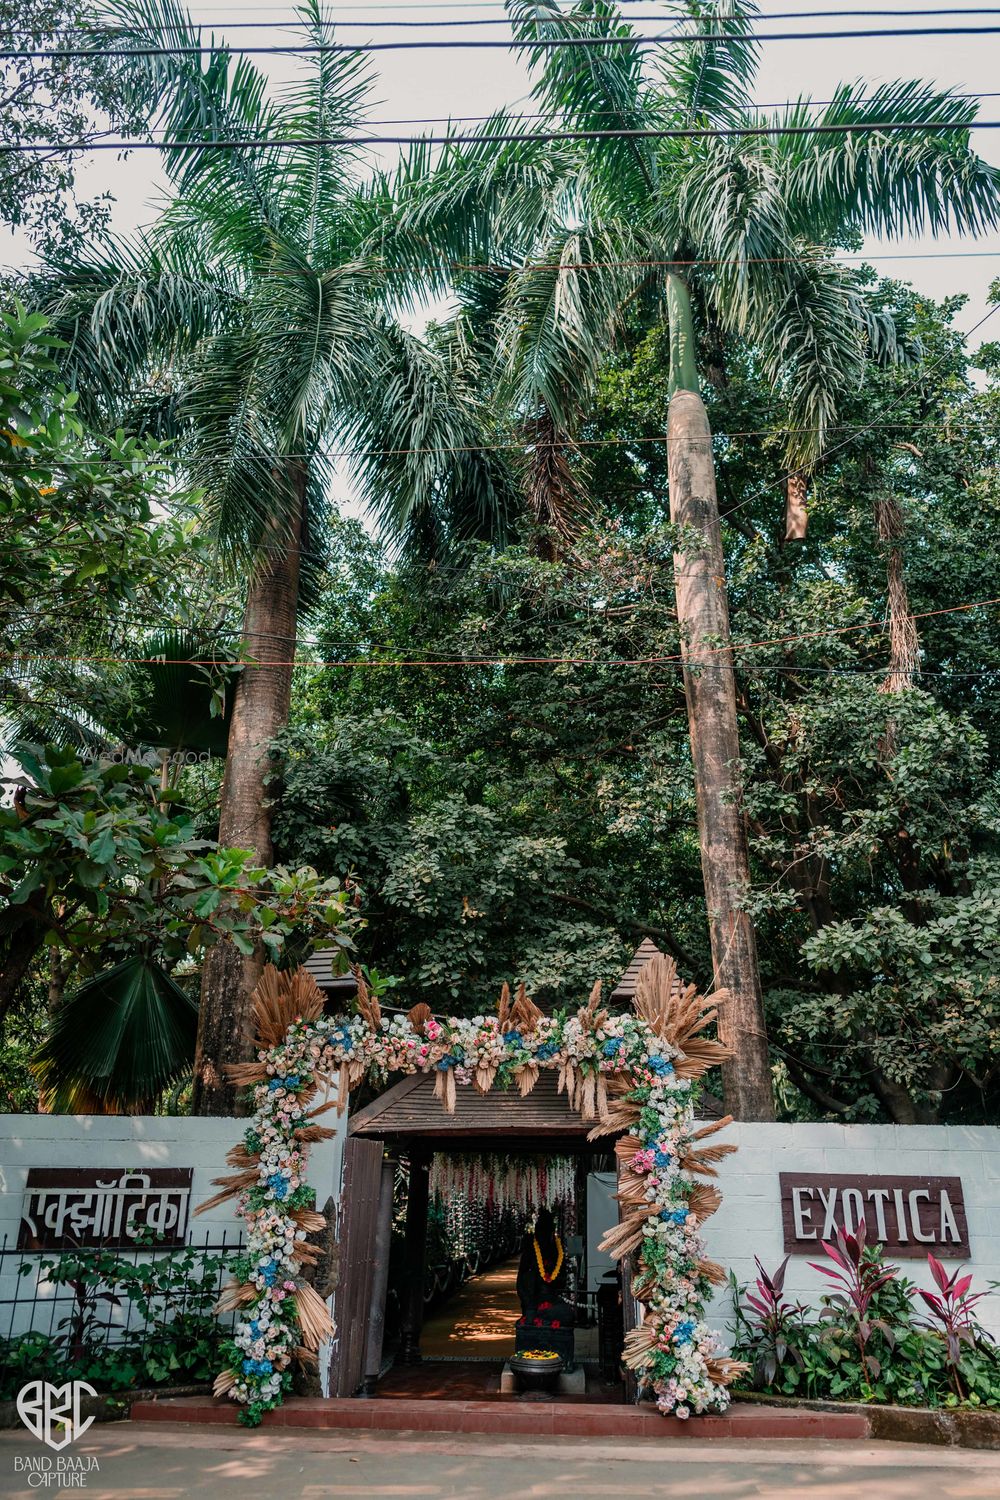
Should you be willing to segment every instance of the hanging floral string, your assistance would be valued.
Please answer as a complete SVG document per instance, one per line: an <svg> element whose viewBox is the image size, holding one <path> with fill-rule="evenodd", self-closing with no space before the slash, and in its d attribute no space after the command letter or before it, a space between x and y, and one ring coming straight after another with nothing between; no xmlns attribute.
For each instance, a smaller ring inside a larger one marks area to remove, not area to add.
<svg viewBox="0 0 1000 1500"><path fill-rule="evenodd" d="M437 1097L454 1112L457 1086L515 1086L526 1096L544 1068L557 1072L559 1088L584 1122L598 1122L590 1137L628 1131L616 1145L621 1171L622 1222L606 1236L603 1247L617 1257L634 1256L633 1294L645 1305L643 1322L627 1339L625 1357L665 1414L723 1410L729 1401L727 1386L744 1367L725 1357L719 1339L704 1323L704 1301L725 1273L706 1258L698 1227L719 1206L719 1191L694 1179L715 1174L713 1163L734 1147L699 1143L729 1120L697 1129L694 1113L698 1081L707 1069L730 1055L724 1046L701 1035L717 1011L679 982L673 962L657 956L639 973L634 1014L612 1015L602 1007L599 983L577 1013L545 1016L520 988L514 1001L504 985L497 1015L439 1021L421 1004L405 1016L383 1017L377 1000L360 981L355 1015L326 1017L321 993L303 969L289 976L267 968L256 995L257 1062L229 1068L235 1081L253 1088L254 1116L240 1144L227 1157L238 1172L217 1182L224 1188L201 1212L233 1195L248 1226L247 1246L219 1306L240 1314L215 1391L241 1403L241 1420L252 1425L281 1402L290 1385L292 1359L311 1360L334 1329L325 1304L303 1274L319 1253L306 1236L325 1225L303 1176L310 1143L333 1133L312 1121L327 1108L344 1109L351 1088L367 1077L378 1084L394 1073L433 1073ZM337 1095L309 1112L306 1108L321 1086ZM512 1191L528 1194L523 1180Z"/></svg>
<svg viewBox="0 0 1000 1500"><path fill-rule="evenodd" d="M429 1190L446 1205L466 1201L484 1203L527 1219L543 1206L570 1206L575 1198L576 1180L574 1160L567 1156L545 1158L492 1153L480 1154L451 1154L435 1153L431 1164Z"/></svg>

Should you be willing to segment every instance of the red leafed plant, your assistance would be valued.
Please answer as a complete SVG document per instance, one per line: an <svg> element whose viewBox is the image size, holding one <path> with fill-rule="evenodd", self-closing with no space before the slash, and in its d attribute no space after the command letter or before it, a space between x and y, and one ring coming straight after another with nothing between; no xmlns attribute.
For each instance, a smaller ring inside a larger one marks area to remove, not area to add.
<svg viewBox="0 0 1000 1500"><path fill-rule="evenodd" d="M744 1294L746 1302L754 1312L745 1322L751 1333L755 1351L755 1375L759 1384L771 1385L779 1369L788 1359L800 1369L804 1368L804 1360L797 1345L801 1336L803 1319L806 1310L801 1304L788 1302L784 1296L784 1281L790 1256L786 1257L770 1276L764 1269L759 1259L754 1257L758 1274L754 1290L747 1289Z"/></svg>
<svg viewBox="0 0 1000 1500"><path fill-rule="evenodd" d="M975 1346L982 1333L973 1311L980 1300L988 1294L984 1291L976 1293L970 1291L973 1275L957 1269L950 1278L941 1262L929 1253L928 1266L940 1293L917 1289L917 1293L930 1310L931 1318L924 1326L931 1328L942 1336L946 1345L950 1379L956 1395L961 1401L965 1396L960 1367L962 1345Z"/></svg>
<svg viewBox="0 0 1000 1500"><path fill-rule="evenodd" d="M832 1319L845 1312L852 1325L853 1338L860 1358L863 1390L870 1391L869 1377L880 1378L882 1362L868 1349L873 1333L879 1331L890 1349L895 1346L895 1335L884 1319L872 1316L873 1303L878 1292L898 1275L899 1267L886 1264L866 1253L866 1223L862 1218L854 1235L835 1225L834 1243L822 1242L823 1251L835 1266L809 1263L842 1289L829 1295L830 1306L824 1308L822 1316Z"/></svg>

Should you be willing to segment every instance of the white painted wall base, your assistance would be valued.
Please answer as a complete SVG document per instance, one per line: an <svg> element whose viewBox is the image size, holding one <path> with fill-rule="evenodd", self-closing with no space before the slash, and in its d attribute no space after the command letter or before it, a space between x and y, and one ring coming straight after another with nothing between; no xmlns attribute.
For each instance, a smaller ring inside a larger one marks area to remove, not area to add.
<svg viewBox="0 0 1000 1500"><path fill-rule="evenodd" d="M219 1191L212 1180L229 1173L225 1155L239 1141L248 1123L245 1119L215 1118L18 1114L0 1116L0 1245L12 1251L17 1243L27 1171L39 1167L126 1169L137 1171L154 1167L193 1168L188 1240L195 1245L223 1240L236 1245L242 1230L232 1199L195 1218L195 1210ZM315 1189L320 1208L332 1197L339 1201L342 1154L346 1117L338 1122L332 1112L326 1119L338 1129L336 1137L311 1146L307 1179ZM17 1256L4 1256L0 1278L0 1338L23 1330L30 1308L24 1309L23 1300L30 1297L30 1279L17 1277ZM11 1310L1 1299L12 1297L16 1282L21 1303L15 1325L10 1325ZM32 1261L54 1258L55 1251L43 1251L29 1257ZM48 1331L46 1323L36 1320L36 1326Z"/></svg>
<svg viewBox="0 0 1000 1500"><path fill-rule="evenodd" d="M975 1288L984 1291L991 1280L1000 1281L1000 1129L993 1127L946 1127L814 1124L737 1124L712 1139L734 1143L740 1149L719 1164L718 1185L723 1195L722 1207L706 1223L704 1233L710 1257L733 1270L741 1284L754 1280L756 1255L769 1273L784 1259L779 1183L780 1172L959 1177L962 1181L972 1258L956 1260L936 1249L935 1253L951 1270L964 1262L975 1274ZM808 1263L824 1259L818 1243L815 1254L791 1256L784 1288L790 1297L814 1304L830 1283ZM1000 1339L1000 1295L992 1294L979 1304L980 1321ZM928 1289L933 1289L925 1258L895 1260L909 1279ZM725 1289L713 1301L710 1322L722 1328L731 1318L731 1298Z"/></svg>

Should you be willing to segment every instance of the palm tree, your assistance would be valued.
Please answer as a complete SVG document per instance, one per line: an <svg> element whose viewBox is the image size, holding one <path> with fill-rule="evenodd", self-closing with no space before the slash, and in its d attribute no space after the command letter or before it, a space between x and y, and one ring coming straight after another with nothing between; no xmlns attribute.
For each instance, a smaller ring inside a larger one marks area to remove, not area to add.
<svg viewBox="0 0 1000 1500"><path fill-rule="evenodd" d="M372 82L358 53L313 53L301 78L269 98L265 77L244 58L179 51L202 45L200 32L174 0L112 0L98 34L127 50L168 48L165 56L127 59L127 82L168 137L192 144L164 155L174 191L166 209L139 243L104 243L87 256L51 267L41 299L67 344L66 367L104 418L137 411L122 390L143 386L139 409L156 433L172 435L191 479L204 487L206 514L227 562L246 578L241 670L233 696L218 834L221 843L253 850L261 863L270 864L269 746L288 719L299 613L321 571L332 443L361 445L355 472L375 510L404 533L496 536L511 508L505 467L475 448L483 420L446 357L407 332L391 311L407 294L407 277L386 275L379 255L382 203L366 186L363 153L356 145L315 145L316 138L357 136ZM197 1113L231 1113L236 1103L223 1066L250 1055L250 1001L262 961L223 943L213 949L203 973L193 1107ZM306 41L330 42L331 24L312 0L299 12ZM237 149L216 149L205 141L247 141Z"/></svg>
<svg viewBox="0 0 1000 1500"><path fill-rule="evenodd" d="M553 130L627 132L612 137L491 145L490 136L539 128L504 115L488 122L473 145L451 144L432 166L423 147L401 169L395 254L405 266L419 244L437 246L443 282L448 261L496 261L505 273L495 330L510 400L527 421L543 410L551 432L570 440L598 368L627 315L644 306L669 325L671 394L668 422L670 515L679 532L674 566L703 872L716 986L730 991L719 1029L735 1056L723 1070L727 1104L740 1118L770 1118L773 1104L754 932L747 905L750 883L747 838L740 810L738 728L722 537L709 424L700 393L699 336L712 329L746 340L788 407L787 461L797 475L817 461L844 392L862 381L866 360L898 358L894 327L869 307L861 278L834 255L866 233L889 235L911 230L981 232L1000 220L1000 175L968 146L976 103L916 82L840 86L829 104L814 107L804 99L768 118L751 103L758 51L752 33L754 7L743 0L687 0L685 33L723 33L722 42L687 41L654 52L650 64L614 4L588 0L562 12L552 0L509 0L516 33L536 77L534 97ZM619 45L593 49L551 46L569 38L614 38ZM710 132L695 138L654 134L677 129ZM812 124L839 128L819 134L791 133ZM890 122L906 122L906 131L879 129ZM710 133L757 129L766 135Z"/></svg>

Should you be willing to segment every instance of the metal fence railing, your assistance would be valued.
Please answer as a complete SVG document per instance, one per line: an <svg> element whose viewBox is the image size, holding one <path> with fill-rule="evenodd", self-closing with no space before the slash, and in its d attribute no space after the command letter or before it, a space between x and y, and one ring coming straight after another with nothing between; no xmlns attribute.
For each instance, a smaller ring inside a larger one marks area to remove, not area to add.
<svg viewBox="0 0 1000 1500"><path fill-rule="evenodd" d="M152 1245L107 1249L24 1250L10 1244L6 1235L0 1245L0 1361L31 1334L39 1349L44 1345L70 1363L105 1351L127 1349L143 1359L157 1347L185 1347L195 1340L215 1345L230 1334L234 1316L219 1317L213 1311L231 1262L243 1246L240 1235L223 1233L176 1249L158 1250Z"/></svg>

